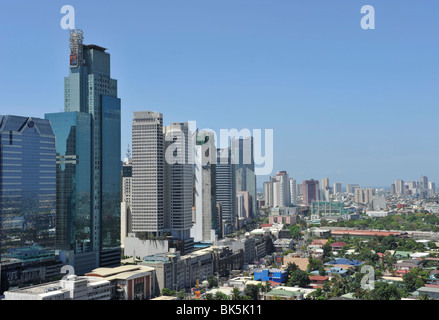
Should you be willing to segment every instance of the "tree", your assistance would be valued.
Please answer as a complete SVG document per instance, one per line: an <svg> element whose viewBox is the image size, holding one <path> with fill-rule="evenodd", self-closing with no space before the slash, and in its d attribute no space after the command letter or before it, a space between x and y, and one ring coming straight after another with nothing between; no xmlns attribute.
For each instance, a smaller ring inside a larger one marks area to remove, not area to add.
<svg viewBox="0 0 439 320"><path fill-rule="evenodd" d="M383 282L379 281L381 282L376 282L373 290L371 290L371 294L370 298L373 300L400 300L401 298L401 294L397 287L396 286L392 284L388 284L387 282Z"/></svg>
<svg viewBox="0 0 439 320"><path fill-rule="evenodd" d="M217 287L218 287L218 280L214 275L210 275L208 279L208 288Z"/></svg>
<svg viewBox="0 0 439 320"><path fill-rule="evenodd" d="M181 290L177 292L177 297L181 300L183 300L185 295L185 291L186 290L182 289Z"/></svg>
<svg viewBox="0 0 439 320"><path fill-rule="evenodd" d="M431 249L436 249L437 247L434 241L429 241L428 243L428 247Z"/></svg>
<svg viewBox="0 0 439 320"><path fill-rule="evenodd" d="M287 266L288 270L289 274L290 273L299 269L299 267L293 262L294 263L289 262Z"/></svg>
<svg viewBox="0 0 439 320"><path fill-rule="evenodd" d="M161 294L164 296L173 296L175 295L175 291L168 288L163 288Z"/></svg>
<svg viewBox="0 0 439 320"><path fill-rule="evenodd" d="M218 291L215 293L214 300L229 300L229 296L224 293L220 291Z"/></svg>
<svg viewBox="0 0 439 320"><path fill-rule="evenodd" d="M300 227L296 225L289 227L289 230L292 238L295 239L299 237L300 235Z"/></svg>
<svg viewBox="0 0 439 320"><path fill-rule="evenodd" d="M323 268L323 264L320 260L312 258L312 255L309 255L308 260L309 264L308 265L308 271L310 271L319 270L319 271Z"/></svg>
<svg viewBox="0 0 439 320"><path fill-rule="evenodd" d="M403 282L405 286L405 288L408 292L412 292L425 285L425 272L421 272L418 268L414 268L408 273L403 276Z"/></svg>
<svg viewBox="0 0 439 320"><path fill-rule="evenodd" d="M310 281L308 274L306 272L299 269L290 273L290 277L287 283L288 286L295 286L297 285L301 287L307 287L305 286L309 285Z"/></svg>
<svg viewBox="0 0 439 320"><path fill-rule="evenodd" d="M237 287L233 287L233 289L231 295L231 300L242 300L241 297L241 292L239 288Z"/></svg>
<svg viewBox="0 0 439 320"><path fill-rule="evenodd" d="M329 258L331 254L332 248L329 242L326 242L324 246L323 244L323 256L324 260L325 258Z"/></svg>
<svg viewBox="0 0 439 320"><path fill-rule="evenodd" d="M259 287L253 284L248 284L245 288L244 293L245 295L250 297L253 300L258 300L259 292Z"/></svg>
<svg viewBox="0 0 439 320"><path fill-rule="evenodd" d="M205 296L205 300L215 300L214 295L211 293L207 293Z"/></svg>

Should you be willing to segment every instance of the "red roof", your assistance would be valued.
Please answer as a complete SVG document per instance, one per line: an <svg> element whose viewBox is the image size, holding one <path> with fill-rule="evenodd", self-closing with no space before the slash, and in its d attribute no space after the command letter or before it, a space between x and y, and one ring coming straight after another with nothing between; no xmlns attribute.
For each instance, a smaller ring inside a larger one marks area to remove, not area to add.
<svg viewBox="0 0 439 320"><path fill-rule="evenodd" d="M269 280L268 282L270 283L272 288L275 287L279 286L280 284L276 282L272 281Z"/></svg>
<svg viewBox="0 0 439 320"><path fill-rule="evenodd" d="M312 245L325 245L328 240L326 239L313 239L312 241Z"/></svg>
<svg viewBox="0 0 439 320"><path fill-rule="evenodd" d="M272 224L261 224L261 228L268 227L272 227Z"/></svg>
<svg viewBox="0 0 439 320"><path fill-rule="evenodd" d="M382 236L388 236L392 234L395 235L400 235L400 232L391 232L381 231L361 230L335 230L331 231L332 236L333 235L340 235L347 234L361 236L375 236L373 235Z"/></svg>
<svg viewBox="0 0 439 320"><path fill-rule="evenodd" d="M439 288L439 285L437 285L425 284L426 287Z"/></svg>
<svg viewBox="0 0 439 320"><path fill-rule="evenodd" d="M318 276L309 276L309 279L312 281L324 281L328 280L328 277L324 276L316 275Z"/></svg>
<svg viewBox="0 0 439 320"><path fill-rule="evenodd" d="M346 245L346 243L342 242L335 242L330 245L333 247L342 247Z"/></svg>

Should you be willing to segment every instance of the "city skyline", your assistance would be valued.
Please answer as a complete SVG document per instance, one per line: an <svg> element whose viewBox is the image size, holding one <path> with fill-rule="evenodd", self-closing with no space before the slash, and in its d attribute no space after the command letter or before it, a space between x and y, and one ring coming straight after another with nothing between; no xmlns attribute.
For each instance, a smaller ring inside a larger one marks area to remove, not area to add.
<svg viewBox="0 0 439 320"><path fill-rule="evenodd" d="M418 181L423 174L433 181L439 180L435 165L438 161L437 135L435 130L438 64L435 58L439 50L431 31L438 29L433 14L439 6L435 4L414 7L414 1L374 3L377 14L377 29L366 31L360 28L360 2L344 1L340 10L327 3L280 3L268 8L265 1L254 2L250 8L241 1L204 4L200 1L174 2L170 7L152 1L132 3L136 10L112 1L108 16L99 15L100 5L77 1L70 4L75 8L76 27L84 30L86 43L94 43L108 47L113 58L112 73L120 82L118 90L122 103L122 160L127 144L131 145L130 122L134 111L153 110L163 114L166 123L196 121L201 128L222 129L274 129L274 167L271 175L284 169L297 181L328 177L331 182L356 183L362 186L389 188L395 180ZM5 37L0 53L6 63L0 63L1 72L0 83L3 89L0 104L15 111L4 114L27 115L43 118L45 113L60 112L63 108L62 79L67 76L65 66L68 50L67 31L60 27L60 8L66 3L55 1L50 3L28 3L24 12L19 4L9 2L0 4L0 26L11 31ZM9 49L42 46L51 50L33 52L33 59L26 59L26 50ZM258 191L269 177L257 176ZM28 95L17 95L17 88L27 91ZM409 130L414 125L422 126L422 130Z"/></svg>

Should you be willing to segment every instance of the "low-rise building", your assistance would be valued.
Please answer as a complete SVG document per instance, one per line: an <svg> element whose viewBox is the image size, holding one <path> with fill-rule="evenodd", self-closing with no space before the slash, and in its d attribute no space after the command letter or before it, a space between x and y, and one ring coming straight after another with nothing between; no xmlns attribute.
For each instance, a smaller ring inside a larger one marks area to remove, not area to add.
<svg viewBox="0 0 439 320"><path fill-rule="evenodd" d="M293 254L289 254L283 257L283 264L287 266L289 264L296 264L300 270L305 271L307 271L309 260L307 257L301 257L296 254L292 253Z"/></svg>
<svg viewBox="0 0 439 320"><path fill-rule="evenodd" d="M135 265L129 265L112 268L97 268L86 274L85 276L101 278L110 282L112 289L112 296L117 300L146 300L151 299L156 291L154 287L156 282L155 275L155 269L150 267Z"/></svg>
<svg viewBox="0 0 439 320"><path fill-rule="evenodd" d="M310 286L317 287L323 287L326 282L329 278L325 276L315 275L311 275L313 276L309 276L310 282Z"/></svg>
<svg viewBox="0 0 439 320"><path fill-rule="evenodd" d="M284 283L287 279L288 275L287 271L278 269L263 269L259 270L254 271L254 280L257 281L271 281L279 283Z"/></svg>
<svg viewBox="0 0 439 320"><path fill-rule="evenodd" d="M294 245L294 243L292 239L278 239L274 241L274 247L276 252L280 252L293 249Z"/></svg>
<svg viewBox="0 0 439 320"><path fill-rule="evenodd" d="M439 287L435 287L429 286L430 287L425 286L420 288L419 288L415 291L414 295L423 296L421 295L426 295L434 299L439 299Z"/></svg>
<svg viewBox="0 0 439 320"><path fill-rule="evenodd" d="M339 242L335 242L330 244L332 248L332 250L337 251L339 251L343 249L347 244L343 242L337 241Z"/></svg>
<svg viewBox="0 0 439 320"><path fill-rule="evenodd" d="M298 291L292 291L286 290L279 288L267 292L264 296L264 300L302 300L304 299L304 295L302 292Z"/></svg>
<svg viewBox="0 0 439 320"><path fill-rule="evenodd" d="M59 281L17 289L4 292L5 300L111 300L112 296L111 289L111 285L110 281L95 277L69 275Z"/></svg>

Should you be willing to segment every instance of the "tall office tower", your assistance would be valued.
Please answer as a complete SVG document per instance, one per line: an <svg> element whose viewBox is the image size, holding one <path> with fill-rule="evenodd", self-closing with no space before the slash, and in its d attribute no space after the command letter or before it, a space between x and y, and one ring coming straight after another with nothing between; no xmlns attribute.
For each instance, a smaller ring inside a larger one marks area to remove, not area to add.
<svg viewBox="0 0 439 320"><path fill-rule="evenodd" d="M231 142L232 161L236 166L236 191L248 191L252 199L252 209L251 216L256 218L257 210L257 198L256 181L254 157L254 142L253 137L246 137L237 139L232 137Z"/></svg>
<svg viewBox="0 0 439 320"><path fill-rule="evenodd" d="M403 180L396 180L395 183L395 191L397 195L401 195L404 194L404 187L405 185Z"/></svg>
<svg viewBox="0 0 439 320"><path fill-rule="evenodd" d="M164 149L163 118L162 114L148 111L142 112L134 112L132 126L132 162L133 160L132 183L133 188L132 195L132 232L145 232L149 235L158 236L162 236L165 228L164 215Z"/></svg>
<svg viewBox="0 0 439 320"><path fill-rule="evenodd" d="M415 190L417 187L417 182L415 181L409 181L405 183L405 187L406 185L410 191Z"/></svg>
<svg viewBox="0 0 439 320"><path fill-rule="evenodd" d="M320 194L319 181L317 180L312 179L310 180L304 180L302 184L303 186L303 201L305 205L310 206L314 202L320 201Z"/></svg>
<svg viewBox="0 0 439 320"><path fill-rule="evenodd" d="M322 191L328 190L330 189L329 178L323 178L322 181Z"/></svg>
<svg viewBox="0 0 439 320"><path fill-rule="evenodd" d="M220 233L221 227L221 222L217 212L217 204L216 155L216 149L214 137L214 133L210 131L204 131L196 132L195 143L195 165L194 169L195 173L195 216L194 223L191 230L191 235L195 241L210 242L215 242L215 235L221 237Z"/></svg>
<svg viewBox="0 0 439 320"><path fill-rule="evenodd" d="M236 229L237 220L236 209L236 191L235 178L236 171L235 164L232 163L231 152L231 148L224 148L222 149L217 149L216 181L216 190L217 202L221 204L222 210L222 217L224 221L224 225L223 228L224 234L228 234Z"/></svg>
<svg viewBox="0 0 439 320"><path fill-rule="evenodd" d="M124 248L124 242L125 238L128 234L132 232L131 225L132 225L131 216L132 194L132 160L128 151L127 156L123 161L122 174L122 188L121 211L121 247Z"/></svg>
<svg viewBox="0 0 439 320"><path fill-rule="evenodd" d="M56 136L56 179L57 183L56 202L57 206L56 213L56 248L60 253L61 260L65 263L74 266L76 274L83 274L98 266L99 251L93 250L92 244L94 235L93 234L92 167L92 115L84 112L58 112L44 115L46 119L51 122L53 131Z"/></svg>
<svg viewBox="0 0 439 320"><path fill-rule="evenodd" d="M289 182L290 198L290 202L292 205L296 205L297 203L297 191L296 180L292 179L294 178L289 178Z"/></svg>
<svg viewBox="0 0 439 320"><path fill-rule="evenodd" d="M237 191L237 205L238 211L237 209L237 214L239 218L243 218L246 222L247 221L252 217L250 217L252 202L251 196L248 191Z"/></svg>
<svg viewBox="0 0 439 320"><path fill-rule="evenodd" d="M165 229L169 230L173 236L180 240L188 240L190 237L190 230L192 226L193 173L192 162L192 151L191 136L188 123L174 123L164 128L164 145L165 149L164 178L165 185L164 196L164 225Z"/></svg>
<svg viewBox="0 0 439 320"><path fill-rule="evenodd" d="M420 185L421 189L423 189L427 190L428 188L428 177L424 176L421 176L420 179Z"/></svg>
<svg viewBox="0 0 439 320"><path fill-rule="evenodd" d="M337 194L342 193L342 184L338 182L335 182L334 185L334 194Z"/></svg>
<svg viewBox="0 0 439 320"><path fill-rule="evenodd" d="M296 186L297 196L303 196L303 185L301 184L297 184Z"/></svg>
<svg viewBox="0 0 439 320"><path fill-rule="evenodd" d="M393 182L390 186L390 194L396 194L396 186Z"/></svg>
<svg viewBox="0 0 439 320"><path fill-rule="evenodd" d="M56 185L56 168L55 137L51 128L49 121L37 118L8 115L0 115L0 259L17 258L26 256L26 259L33 259L36 263L41 256L47 259L55 258L55 231ZM28 247L33 245L40 246L35 251ZM39 267L34 263L33 267Z"/></svg>
<svg viewBox="0 0 439 320"><path fill-rule="evenodd" d="M430 191L431 189L434 194L436 192L435 183L430 181L429 183L428 181L428 188Z"/></svg>
<svg viewBox="0 0 439 320"><path fill-rule="evenodd" d="M346 192L350 194L354 194L356 188L359 188L359 185L357 184L347 184L346 188Z"/></svg>
<svg viewBox="0 0 439 320"><path fill-rule="evenodd" d="M272 186L271 181L267 181L269 182L264 182L264 194L265 206L272 206Z"/></svg>
<svg viewBox="0 0 439 320"><path fill-rule="evenodd" d="M391 184L390 191L390 192L392 195L396 194L396 185L395 184Z"/></svg>
<svg viewBox="0 0 439 320"><path fill-rule="evenodd" d="M87 217L85 221L75 221L74 224L91 224L82 228L90 228L90 242L88 246L83 245L79 248L75 248L63 252L71 256L72 250L75 256L72 260L79 266L91 266L93 262L95 266L108 267L120 265L121 254L120 243L120 211L121 189L120 168L121 102L117 95L117 81L111 78L110 71L110 56L103 47L83 44L83 32L79 30L70 30L70 61L69 76L64 79L65 113L82 113L79 117L90 118L90 127L80 140L75 142L77 150L89 148L90 154L89 158L85 151L81 151L88 159L76 157L77 164L85 161L90 162L90 175L86 176L81 173L75 173L74 179L80 180L83 188L90 183L90 199L83 202L90 201L90 209L80 214ZM72 117L66 122L69 130L72 126L74 116L65 115L57 117L53 114L48 114L53 120L53 125L57 127L56 136L61 135L67 137L61 124L54 124L55 120L64 122L63 117ZM66 153L65 146L68 141L60 141L57 137L57 153ZM80 257L84 250L90 252L86 257ZM66 154L74 162L74 155ZM75 187L71 187L65 192L70 193ZM70 206L75 210L73 202L65 205ZM96 254L96 258L94 263L92 252ZM61 166L62 158L58 158ZM88 261L79 262L83 258Z"/></svg>

